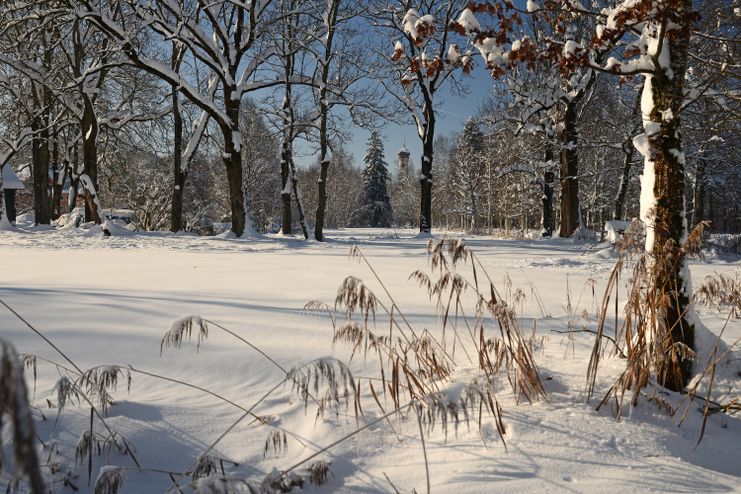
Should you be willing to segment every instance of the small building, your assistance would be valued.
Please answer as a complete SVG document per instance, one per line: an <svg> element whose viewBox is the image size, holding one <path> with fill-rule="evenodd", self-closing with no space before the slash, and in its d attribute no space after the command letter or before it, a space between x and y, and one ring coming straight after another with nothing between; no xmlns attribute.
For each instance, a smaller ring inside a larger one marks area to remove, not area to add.
<svg viewBox="0 0 741 494"><path fill-rule="evenodd" d="M17 214L16 205L16 195L17 191L26 189L23 184L10 165L11 164L7 164L2 167L2 174L4 194L5 208L6 213L10 222L15 223Z"/></svg>

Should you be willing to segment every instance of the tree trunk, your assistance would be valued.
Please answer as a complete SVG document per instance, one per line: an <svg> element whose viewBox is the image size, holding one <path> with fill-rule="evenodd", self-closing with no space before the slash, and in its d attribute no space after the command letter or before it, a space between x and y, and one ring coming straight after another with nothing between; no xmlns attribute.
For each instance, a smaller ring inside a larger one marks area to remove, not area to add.
<svg viewBox="0 0 741 494"><path fill-rule="evenodd" d="M5 230L11 227L5 208L5 193L2 175L2 170L3 166L11 166L8 164L0 163L0 230Z"/></svg>
<svg viewBox="0 0 741 494"><path fill-rule="evenodd" d="M542 218L541 222L542 226L542 231L541 235L544 237L552 237L554 227L553 216L553 192L554 173L551 171L545 171L543 178L542 211ZM545 158L545 163L550 163L553 158L553 149L550 141L546 143Z"/></svg>
<svg viewBox="0 0 741 494"><path fill-rule="evenodd" d="M171 94L173 107L174 131L173 168L173 174L174 184L172 195L170 231L175 233L179 231L183 230L183 204L184 190L187 177L187 171L183 169L182 163L183 151L183 122L178 91L176 86L171 86Z"/></svg>
<svg viewBox="0 0 741 494"><path fill-rule="evenodd" d="M50 160L48 141L48 130L44 131L44 125L42 119L35 119L31 126L35 134L32 140L33 187L34 203L34 221L36 225L43 224L49 224L50 220L48 186L49 158Z"/></svg>
<svg viewBox="0 0 741 494"><path fill-rule="evenodd" d="M324 237L323 232L327 202L327 183L328 171L330 164L329 150L328 131L327 123L329 110L325 101L326 95L326 91L322 89L320 92L320 155L320 175L318 181L318 198L314 234L316 241L324 241Z"/></svg>
<svg viewBox="0 0 741 494"><path fill-rule="evenodd" d="M291 158L290 162L291 178L291 183L297 211L299 218L299 222L305 239L309 239L309 234L302 202L298 187L299 180L296 171L295 161Z"/></svg>
<svg viewBox="0 0 741 494"><path fill-rule="evenodd" d="M421 160L420 195L420 218L419 229L421 233L430 233L432 228L432 220L431 216L432 204L432 192L433 180L432 169L434 149L433 146L435 130L435 116L431 101L424 105L424 112L426 124L423 140L423 151Z"/></svg>
<svg viewBox="0 0 741 494"><path fill-rule="evenodd" d="M692 375L692 358L682 358L681 344L694 350L694 327L685 317L690 308L691 281L684 278L687 269L685 255L681 247L687 236L685 212L685 175L679 114L683 100L683 83L686 71L691 22L687 19L691 6L690 0L683 0L676 8L685 19L683 26L664 38L663 43L668 44L672 77L667 76L661 67L646 77L642 112L648 120L644 124L647 149L642 187L649 187L654 191L652 200L645 199L642 192L641 216L647 228L646 249L649 259L650 290L654 290L654 299L662 302L660 306L651 308L657 313L658 334L665 339L663 353L655 364L658 379L661 384L674 391L682 390Z"/></svg>
<svg viewBox="0 0 741 494"><path fill-rule="evenodd" d="M281 155L281 211L282 215L281 226L281 231L284 235L288 235L292 233L291 190L289 186L291 152L288 140L284 138Z"/></svg>
<svg viewBox="0 0 741 494"><path fill-rule="evenodd" d="M58 140L58 136L55 129L54 133L52 150L53 178L52 196L51 209L52 219L56 220L62 215L61 202L63 186L66 178L65 171L65 167L62 166L59 159Z"/></svg>
<svg viewBox="0 0 741 494"><path fill-rule="evenodd" d="M622 147L624 154L624 159L622 173L618 191L615 199L613 215L613 220L622 220L624 216L625 202L629 182L630 172L634 151L634 147L629 142L625 142Z"/></svg>
<svg viewBox="0 0 741 494"><path fill-rule="evenodd" d="M233 90L227 87L224 92L224 99L226 106L226 112L231 122L231 127L221 126L224 140L224 148L223 161L225 166L229 190L232 230L237 237L241 237L245 233L246 223L246 204L243 177L241 145L241 135L239 123L241 101L232 101Z"/></svg>
<svg viewBox="0 0 741 494"><path fill-rule="evenodd" d="M98 211L99 199L98 195L97 164L98 159L97 148L98 125L92 101L86 95L83 97L84 109L81 124L83 160L83 167L84 173L89 178L95 191L86 190L85 196L86 200L85 215L85 221L94 221L97 225L102 223L102 211Z"/></svg>
<svg viewBox="0 0 741 494"><path fill-rule="evenodd" d="M223 161L225 165L229 190L232 228L231 229L237 237L241 237L245 230L245 198L243 186L243 176L241 164L241 152L236 151L233 146L225 146L226 151Z"/></svg>
<svg viewBox="0 0 741 494"><path fill-rule="evenodd" d="M477 227L477 219L478 213L476 201L476 193L473 181L471 181L469 185L469 198L471 205L471 225L470 227L473 232Z"/></svg>
<svg viewBox="0 0 741 494"><path fill-rule="evenodd" d="M33 94L34 111L38 113L32 119L31 128L34 133L32 140L33 193L34 197L34 219L36 225L50 223L49 177L50 153L49 138L50 102L49 90L45 88L39 88L35 83L30 86Z"/></svg>
<svg viewBox="0 0 741 494"><path fill-rule="evenodd" d="M173 132L173 179L174 183L171 200L170 231L176 233L184 229L183 220L183 201L185 185L187 178L187 168L183 168L183 120L179 94L177 85L171 84L170 88L173 111L173 121L174 125ZM173 40L171 55L171 68L174 72L179 73L185 51L184 46Z"/></svg>
<svg viewBox="0 0 741 494"><path fill-rule="evenodd" d="M323 18L326 31L324 39L324 49L323 58L318 62L321 67L321 83L318 95L320 118L319 130L320 148L320 176L318 182L318 200L315 221L314 236L317 241L324 241L323 231L327 201L327 177L330 164L328 130L328 121L330 108L327 101L331 59L333 58L333 41L336 30L337 19L340 5L340 0L327 0L327 10Z"/></svg>
<svg viewBox="0 0 741 494"><path fill-rule="evenodd" d="M579 194L578 171L578 160L576 146L577 139L576 126L576 100L567 101L563 116L561 138L560 164L561 168L561 219L559 235L563 237L571 237L579 225Z"/></svg>
<svg viewBox="0 0 741 494"><path fill-rule="evenodd" d="M633 129L632 135L623 143L622 148L624 155L624 160L622 173L618 191L615 200L613 215L612 220L623 220L625 213L625 202L627 195L627 191L629 183L630 173L634 152L634 147L632 143L633 136L639 132L641 123L639 118L641 109L641 96L642 86L639 86L640 91L637 94L633 108L632 119L636 125Z"/></svg>
<svg viewBox="0 0 741 494"><path fill-rule="evenodd" d="M292 54L287 59L287 65L286 69L287 75L284 88L285 92L282 108L283 130L283 139L281 153L281 210L282 214L281 231L284 235L292 234L291 189L289 183L291 172L293 133L293 121L292 98L291 85L288 79L292 71Z"/></svg>
<svg viewBox="0 0 741 494"><path fill-rule="evenodd" d="M705 169L706 167L705 162L701 156L698 161L693 191L693 205L691 226L695 226L704 219L705 181Z"/></svg>
<svg viewBox="0 0 741 494"><path fill-rule="evenodd" d="M322 155L323 157L320 164L320 175L318 181L318 199L314 232L316 241L324 241L323 230L327 200L327 189L326 185L329 165L330 165L330 160L325 156L326 150L322 150Z"/></svg>

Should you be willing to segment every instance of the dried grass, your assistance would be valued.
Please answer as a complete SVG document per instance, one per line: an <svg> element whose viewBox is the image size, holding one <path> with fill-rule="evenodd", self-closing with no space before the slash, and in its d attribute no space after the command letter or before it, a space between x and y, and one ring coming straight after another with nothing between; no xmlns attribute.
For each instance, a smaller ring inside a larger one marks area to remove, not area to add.
<svg viewBox="0 0 741 494"><path fill-rule="evenodd" d="M201 342L208 338L208 325L200 316L194 315L186 315L172 321L169 329L164 335L160 345L160 354L167 346L172 346L176 348L180 348L184 340L188 340L192 339L193 328L197 329L196 337L197 341L197 348L200 348Z"/></svg>
<svg viewBox="0 0 741 494"><path fill-rule="evenodd" d="M593 395L600 359L603 354L602 344L608 307L611 296L617 297L619 274L628 259L637 255L628 287L628 297L624 310L624 320L615 340L615 353L619 353L626 358L626 368L601 400L597 409L609 402L613 403L615 416L620 419L627 397L629 405L635 405L645 389L656 384L681 393L693 369L699 376L685 395L687 403L680 425L688 410L689 403L693 401L700 381L707 380L708 395L712 389L716 366L719 360L717 352L723 330L719 335L710 359L699 372L692 367L696 359L695 349L681 341L694 341L695 327L687 321L691 305L684 294L684 288L675 284L677 273L681 274L686 257L700 253L704 224L697 225L683 245L677 246L670 241L665 245L656 247L661 254L650 255L639 251L642 247L638 223L634 222L619 245L619 258L613 270L603 297L597 334L588 368L586 392L587 399ZM729 319L738 317L741 300L741 284L737 278L718 275L707 278L696 291L695 300L707 306L729 309ZM674 416L679 410L654 392L646 397L660 409ZM710 408L706 399L703 426Z"/></svg>
<svg viewBox="0 0 741 494"><path fill-rule="evenodd" d="M343 407L347 411L351 402L355 401L357 391L355 382L349 368L337 359L327 357L314 360L300 365L290 370L285 381L291 381L293 391L297 393L302 400L307 410L310 401L317 403L316 418L322 416L328 410L334 410L336 416Z"/></svg>
<svg viewBox="0 0 741 494"><path fill-rule="evenodd" d="M493 417L503 443L506 432L495 390L500 378L508 382L517 400L535 401L544 397L545 393L533 355L534 335L525 336L520 327L516 307L523 304L526 292L512 287L511 281L506 283L503 298L476 256L462 240L428 242L428 257L432 276L419 269L410 275L428 294L442 318L441 334L437 336L426 329L414 330L361 250L354 246L350 256L365 262L389 298L389 304L384 304L359 278L349 277L342 282L330 314L334 332L333 343L345 343L351 351L351 358L362 354L365 360L371 355L378 363L378 375L359 379L356 388L367 385L373 401L384 414L390 409L400 411L411 403L416 407L420 423L430 431L439 427L447 437L450 424L457 432L460 424L475 421L480 428L486 418ZM463 389L451 393L453 370L474 365L481 374L465 385L454 385ZM379 333L374 324L378 310L383 310L389 319L388 332ZM305 306L307 310L328 311L328 306L319 302L311 302ZM473 307L469 311L467 291L474 295ZM466 359L462 362L455 358L456 352ZM464 276L466 271L470 273L472 282ZM356 409L363 410L358 401Z"/></svg>
<svg viewBox="0 0 741 494"><path fill-rule="evenodd" d="M40 494L46 491L40 469L35 444L36 433L32 416L28 404L28 393L23 374L23 369L14 348L8 343L0 339L0 431L3 427L3 418L6 413L10 420L10 427L13 433L13 462L16 476L14 481L21 480L17 476L23 474L27 477L31 492ZM3 467L2 448L0 448L0 471Z"/></svg>
<svg viewBox="0 0 741 494"><path fill-rule="evenodd" d="M217 464L219 464L219 460L211 455L205 454L198 457L194 465L190 471L190 474L193 481L207 477L218 472L219 470ZM223 473L223 464L222 466L222 475Z"/></svg>
<svg viewBox="0 0 741 494"><path fill-rule="evenodd" d="M126 379L127 391L130 391L131 381L131 374L129 369L114 365L107 365L92 368L84 372L75 385L76 389L82 389L87 396L95 398L103 415L107 415L108 408L114 402L110 390L116 390L120 379Z"/></svg>
<svg viewBox="0 0 741 494"><path fill-rule="evenodd" d="M94 492L96 494L118 494L123 487L123 483L125 471L123 468L115 466L102 466L95 483Z"/></svg>
<svg viewBox="0 0 741 494"><path fill-rule="evenodd" d="M266 438L263 453L263 458L266 458L270 454L275 457L278 457L286 455L288 451L288 442L286 433L282 431L273 429L269 432Z"/></svg>
<svg viewBox="0 0 741 494"><path fill-rule="evenodd" d="M328 482L329 476L331 473L330 467L330 463L326 461L321 460L317 460L310 465L307 469L309 473L309 479L312 484L318 486L324 485Z"/></svg>

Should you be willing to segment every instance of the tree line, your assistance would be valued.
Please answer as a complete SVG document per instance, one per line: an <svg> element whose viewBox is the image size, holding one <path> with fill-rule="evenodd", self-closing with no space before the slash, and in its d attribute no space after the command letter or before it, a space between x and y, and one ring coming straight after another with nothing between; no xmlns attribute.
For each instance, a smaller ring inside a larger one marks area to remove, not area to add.
<svg viewBox="0 0 741 494"><path fill-rule="evenodd" d="M369 224L417 226L424 233L439 225L478 231L500 228L565 235L601 228L605 220L640 216L640 138L649 117L641 102L663 77L662 57L678 31L665 26L677 22L688 32L680 48L667 52L669 59L681 51L681 87L674 88L674 107L662 109L662 132L681 133L683 180L677 187L689 206L690 226L709 219L719 232L741 230L738 118L738 14L724 0L707 1L695 7L644 1L638 6L583 5L573 1L471 3L452 0L399 1L197 0L45 0L30 2L8 0L0 9L0 162L27 166L32 177L35 223L45 225L69 210L62 202L61 186L68 180L72 206L78 195L85 200L87 221L103 222L101 207L136 206L145 229L201 229L225 219L236 236L267 229L324 239L324 227ZM385 122L415 125L423 154L386 184L388 171L357 172L342 144L356 126L379 130ZM455 135L441 136L436 129L441 98L467 91L468 74L486 69L493 75L489 100ZM316 165L304 170L296 166L296 156L309 154ZM643 25L647 20L659 31L646 34Z"/></svg>

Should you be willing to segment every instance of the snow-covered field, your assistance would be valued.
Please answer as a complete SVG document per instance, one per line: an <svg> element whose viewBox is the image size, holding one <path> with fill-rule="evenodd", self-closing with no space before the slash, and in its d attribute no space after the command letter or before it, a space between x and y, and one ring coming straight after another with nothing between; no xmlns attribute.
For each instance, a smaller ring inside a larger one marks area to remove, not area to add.
<svg viewBox="0 0 741 494"><path fill-rule="evenodd" d="M226 431L230 430L208 454L224 460L217 468L257 486L271 470L283 471L382 415L365 385L362 389L363 416L356 418L352 405L318 418L315 404L306 406L288 384L259 400L286 377L278 367L249 346L211 324L207 341L160 350L160 341L174 319L193 313L235 332L287 369L319 357L334 356L347 363L350 351L341 343L334 344L329 316L306 313L304 305L315 298L333 305L339 284L350 274L363 279L384 304L389 300L367 266L347 257L353 244L360 247L413 327L438 333L442 323L426 293L408 276L416 269L428 270L425 239L416 239L410 231L353 230L329 232L330 241L323 244L281 237L247 241L158 234L104 237L71 230L0 232L0 298L52 341L80 368L117 364L181 381L217 393L222 399L189 386L132 371L129 391L125 376L114 393L106 423L134 446L141 469L120 452L93 456L92 484L101 466L109 464L126 468L122 493L163 493L177 481L184 490L190 477L180 475ZM509 240L466 238L502 292L522 287L525 296L520 323L528 336L535 327L534 352L548 394L544 401L517 403L507 386L498 393L506 429L504 449L491 418L443 431L438 427L424 434L432 493L545 492L741 492L741 420L717 414L709 418L703 441L696 447L701 419L695 404L682 428L660 407L643 399L618 422L607 406L595 412L596 404L612 383L621 359L605 358L595 399L584 403L585 372L594 339L593 334L556 334L570 327L595 329L597 307L615 259L609 255L584 251L589 245L565 240ZM425 458L415 414L404 412L406 420L392 415L315 457L331 463L328 484L318 487L306 484L303 492L427 492ZM90 424L90 408L85 403L68 405L57 417L55 385L62 371L39 359L35 386L31 370L25 375L37 410L39 438L47 445L40 459L59 463L58 481L67 470L79 492L88 492L88 456L76 465L75 446ZM0 306L0 337L12 343L20 353L31 353L69 367L63 358L5 308ZM741 260L715 258L690 263L695 283L714 272L739 273ZM702 319L712 331L720 331L726 314L700 308ZM349 364L357 378L366 377L373 367L359 355ZM722 338L729 344L741 337L741 323L731 320ZM265 447L268 436L278 431L281 451ZM271 425L262 425L249 416L229 429L248 409ZM388 320L378 315L378 333L388 332ZM57 481L53 492L73 492ZM10 476L2 474L0 488L4 493ZM470 364L458 349L461 368ZM607 333L612 334L615 320L609 317ZM103 427L96 418L94 429L103 435ZM302 476L309 462L294 470Z"/></svg>

